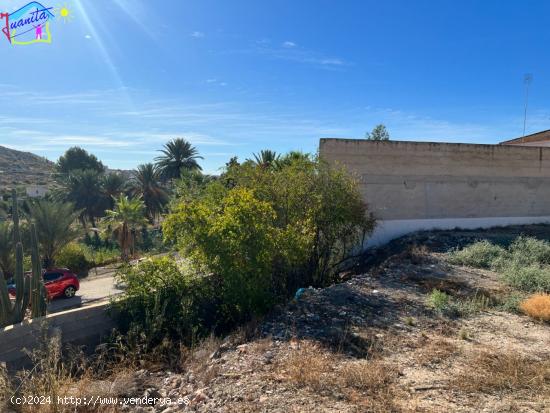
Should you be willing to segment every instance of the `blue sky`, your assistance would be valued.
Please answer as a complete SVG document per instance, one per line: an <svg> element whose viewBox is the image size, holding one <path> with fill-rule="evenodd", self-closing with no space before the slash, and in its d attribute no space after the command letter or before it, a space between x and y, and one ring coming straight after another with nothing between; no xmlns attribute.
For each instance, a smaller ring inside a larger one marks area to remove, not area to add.
<svg viewBox="0 0 550 413"><path fill-rule="evenodd" d="M45 7L67 5L73 15L70 22L51 22L52 43L15 46L0 38L0 145L33 152L54 160L70 146L77 145L91 151L112 168L130 168L153 159L166 141L179 135L193 142L205 158L202 164L206 172L215 173L234 154L243 160L261 149L317 151L319 137L361 137L378 123L386 124L393 139L407 140L492 143L522 135L525 73L533 73L527 129L528 133L550 128L550 59L547 48L550 43L550 1L387 1L277 0L267 1L159 0L68 0L44 2ZM24 0L0 0L0 11L12 11L26 4Z"/></svg>

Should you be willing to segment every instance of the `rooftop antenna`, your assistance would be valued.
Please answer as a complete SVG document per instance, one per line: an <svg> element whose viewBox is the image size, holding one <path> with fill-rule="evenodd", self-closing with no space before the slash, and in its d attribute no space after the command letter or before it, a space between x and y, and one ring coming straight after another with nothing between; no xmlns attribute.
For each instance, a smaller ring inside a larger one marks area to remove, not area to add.
<svg viewBox="0 0 550 413"><path fill-rule="evenodd" d="M526 121L528 105L529 89L531 83L533 79L533 75L529 73L528 73L524 75L524 83L526 88L525 93L525 99L524 116L523 131L523 135L522 135L524 138L526 131Z"/></svg>

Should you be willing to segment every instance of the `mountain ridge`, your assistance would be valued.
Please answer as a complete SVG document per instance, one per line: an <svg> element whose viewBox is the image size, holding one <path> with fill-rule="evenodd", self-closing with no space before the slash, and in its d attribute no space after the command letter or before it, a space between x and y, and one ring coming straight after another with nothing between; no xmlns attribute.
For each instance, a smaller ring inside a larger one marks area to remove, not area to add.
<svg viewBox="0 0 550 413"><path fill-rule="evenodd" d="M55 183L53 176L55 171L55 164L45 158L30 152L26 152L13 149L4 146L0 146L0 193L6 192L14 188L32 185L42 185L48 187L52 187Z"/></svg>

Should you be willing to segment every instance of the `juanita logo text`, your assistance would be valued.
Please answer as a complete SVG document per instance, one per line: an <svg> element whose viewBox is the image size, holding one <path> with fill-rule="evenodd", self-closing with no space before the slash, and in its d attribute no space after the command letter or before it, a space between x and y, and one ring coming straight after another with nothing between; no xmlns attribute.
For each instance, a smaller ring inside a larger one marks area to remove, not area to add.
<svg viewBox="0 0 550 413"><path fill-rule="evenodd" d="M67 7L63 7L55 11L53 7L47 7L38 2L34 1L27 4L15 11L10 13L5 12L0 14L0 26L3 34L12 45L25 45L37 43L52 43L52 37L50 27L50 23L54 21L56 12L62 18L67 21L71 13Z"/></svg>

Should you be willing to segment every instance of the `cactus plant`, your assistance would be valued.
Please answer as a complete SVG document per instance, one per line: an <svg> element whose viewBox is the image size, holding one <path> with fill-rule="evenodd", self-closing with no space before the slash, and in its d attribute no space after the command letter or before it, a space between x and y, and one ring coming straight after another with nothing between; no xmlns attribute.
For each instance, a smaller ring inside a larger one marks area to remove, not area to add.
<svg viewBox="0 0 550 413"><path fill-rule="evenodd" d="M3 274L0 273L0 327L2 327L23 321L29 304L31 305L31 318L43 316L46 314L46 291L43 283L42 276L36 231L34 224L31 224L31 251L32 273L31 277L25 276L23 265L23 247L21 241L21 236L19 226L19 217L16 190L12 190L12 199L13 205L12 210L14 245L15 243L15 273L16 295L15 300L12 304Z"/></svg>

